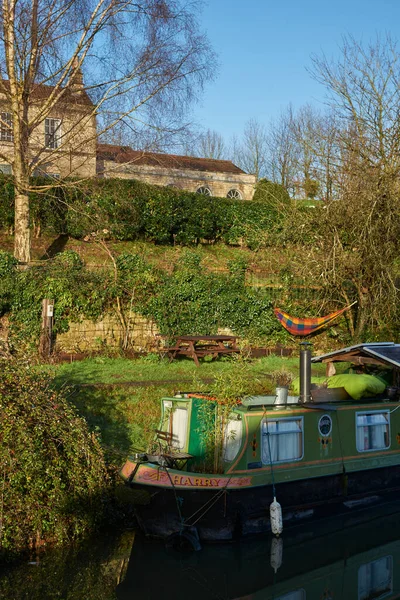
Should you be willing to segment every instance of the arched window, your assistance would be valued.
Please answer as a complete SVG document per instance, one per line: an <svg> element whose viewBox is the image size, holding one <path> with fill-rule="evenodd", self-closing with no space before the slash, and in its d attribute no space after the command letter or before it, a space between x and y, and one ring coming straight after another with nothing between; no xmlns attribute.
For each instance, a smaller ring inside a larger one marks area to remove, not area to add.
<svg viewBox="0 0 400 600"><path fill-rule="evenodd" d="M210 188L209 188L205 186L200 186L196 191L196 193L203 195L210 196L212 196L212 192L211 192Z"/></svg>
<svg viewBox="0 0 400 600"><path fill-rule="evenodd" d="M232 189L230 190L229 190L227 194L227 198L236 199L242 199L242 196L238 189Z"/></svg>

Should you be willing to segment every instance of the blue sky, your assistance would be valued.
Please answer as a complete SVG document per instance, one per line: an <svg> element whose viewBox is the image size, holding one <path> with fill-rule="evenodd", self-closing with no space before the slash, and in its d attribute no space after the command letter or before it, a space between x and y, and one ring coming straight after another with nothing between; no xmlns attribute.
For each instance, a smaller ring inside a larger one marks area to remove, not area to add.
<svg viewBox="0 0 400 600"><path fill-rule="evenodd" d="M328 56L337 56L343 35L349 34L360 40L367 42L379 34L389 33L400 42L400 0L273 0L208 0L202 14L201 21L219 58L219 71L215 82L207 85L201 103L194 109L194 118L203 128L217 130L228 141L233 134L240 135L246 122L252 117L266 124L291 103L295 108L308 103L323 106L324 88L312 79L306 70L311 64L310 55L324 53Z"/></svg>

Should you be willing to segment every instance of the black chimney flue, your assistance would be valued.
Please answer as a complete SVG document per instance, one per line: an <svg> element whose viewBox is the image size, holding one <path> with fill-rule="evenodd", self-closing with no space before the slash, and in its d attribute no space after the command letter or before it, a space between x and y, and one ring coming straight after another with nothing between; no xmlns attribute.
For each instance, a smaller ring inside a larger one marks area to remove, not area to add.
<svg viewBox="0 0 400 600"><path fill-rule="evenodd" d="M307 342L302 342L300 345L300 396L299 401L302 403L311 402L311 343Z"/></svg>

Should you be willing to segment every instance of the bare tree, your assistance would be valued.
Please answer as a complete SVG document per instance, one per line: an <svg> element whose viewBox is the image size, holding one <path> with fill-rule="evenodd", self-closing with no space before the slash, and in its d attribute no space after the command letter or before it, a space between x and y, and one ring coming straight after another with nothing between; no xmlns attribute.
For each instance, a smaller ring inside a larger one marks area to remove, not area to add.
<svg viewBox="0 0 400 600"><path fill-rule="evenodd" d="M384 39L377 37L376 42L364 46L351 37L343 39L341 59L336 62L329 61L325 56L313 58L313 76L325 86L328 92L328 102L337 117L342 123L340 141L343 149L352 154L356 150L362 160L363 164L386 172L397 173L400 165L399 145L400 141L400 56L397 46L397 42L388 35Z"/></svg>
<svg viewBox="0 0 400 600"><path fill-rule="evenodd" d="M195 126L189 126L184 130L182 130L181 135L177 137L177 141L180 142L181 152L186 155L196 157L215 159L219 160L227 158L228 150L225 144L224 138L221 134L214 130L209 129L205 131L200 130Z"/></svg>
<svg viewBox="0 0 400 600"><path fill-rule="evenodd" d="M269 178L274 182L281 184L287 190L294 194L297 164L297 156L295 136L293 130L293 111L290 105L285 111L281 112L279 117L271 122L268 128L267 144L268 146L268 164L267 173Z"/></svg>
<svg viewBox="0 0 400 600"><path fill-rule="evenodd" d="M335 116L330 110L324 114L320 115L315 127L315 142L317 166L316 167L316 176L319 182L321 199L327 202L338 197L339 189L341 179L339 141L339 125Z"/></svg>
<svg viewBox="0 0 400 600"><path fill-rule="evenodd" d="M233 138L232 143L232 153L234 162L246 172L255 175L257 181L266 176L268 149L268 139L266 127L255 119L251 119L246 123L243 134L242 139Z"/></svg>
<svg viewBox="0 0 400 600"><path fill-rule="evenodd" d="M224 159L226 155L226 148L224 140L221 134L215 131L208 129L206 132L200 135L199 144L198 156L206 158L217 159Z"/></svg>
<svg viewBox="0 0 400 600"><path fill-rule="evenodd" d="M336 130L336 159L340 161L340 184L338 201L329 204L326 210L319 213L312 229L317 239L320 252L315 258L313 272L318 273L330 291L335 290L347 301L350 293L358 302L354 333L358 338L375 327L385 325L398 318L398 292L395 276L400 247L400 225L398 208L400 165L400 56L396 43L389 35L382 39L378 37L374 43L363 45L351 38L344 38L341 56L338 61L329 61L324 57L314 57L314 76L327 88L330 107L339 126Z"/></svg>
<svg viewBox="0 0 400 600"><path fill-rule="evenodd" d="M93 140L95 144L98 135L109 130L122 121L138 131L153 123L157 129L172 119L178 122L206 79L212 76L214 68L214 56L197 22L197 2L186 4L180 0L57 0L3 0L1 9L0 64L0 99L2 110L0 126L12 142L10 152L2 152L1 159L12 165L15 189L15 256L23 263L30 261L30 216L29 197L31 174L56 156L82 145L82 136L97 118L97 131L93 127ZM86 107L73 122L61 119L46 122L46 145L42 141L45 121L55 111L61 115L74 98L76 109ZM85 71L85 85L81 70Z"/></svg>

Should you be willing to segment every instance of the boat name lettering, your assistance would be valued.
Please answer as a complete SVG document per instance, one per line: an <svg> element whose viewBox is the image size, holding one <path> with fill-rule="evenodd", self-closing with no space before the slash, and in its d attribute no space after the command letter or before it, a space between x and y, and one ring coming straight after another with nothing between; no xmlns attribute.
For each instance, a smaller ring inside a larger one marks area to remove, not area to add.
<svg viewBox="0 0 400 600"><path fill-rule="evenodd" d="M170 474L164 471L158 471L150 469L140 469L135 478L136 481L152 482L158 484L174 486L197 487L214 487L219 488L227 486L230 487L237 487L250 486L252 477L232 478L228 479L224 478L208 478L174 474Z"/></svg>

